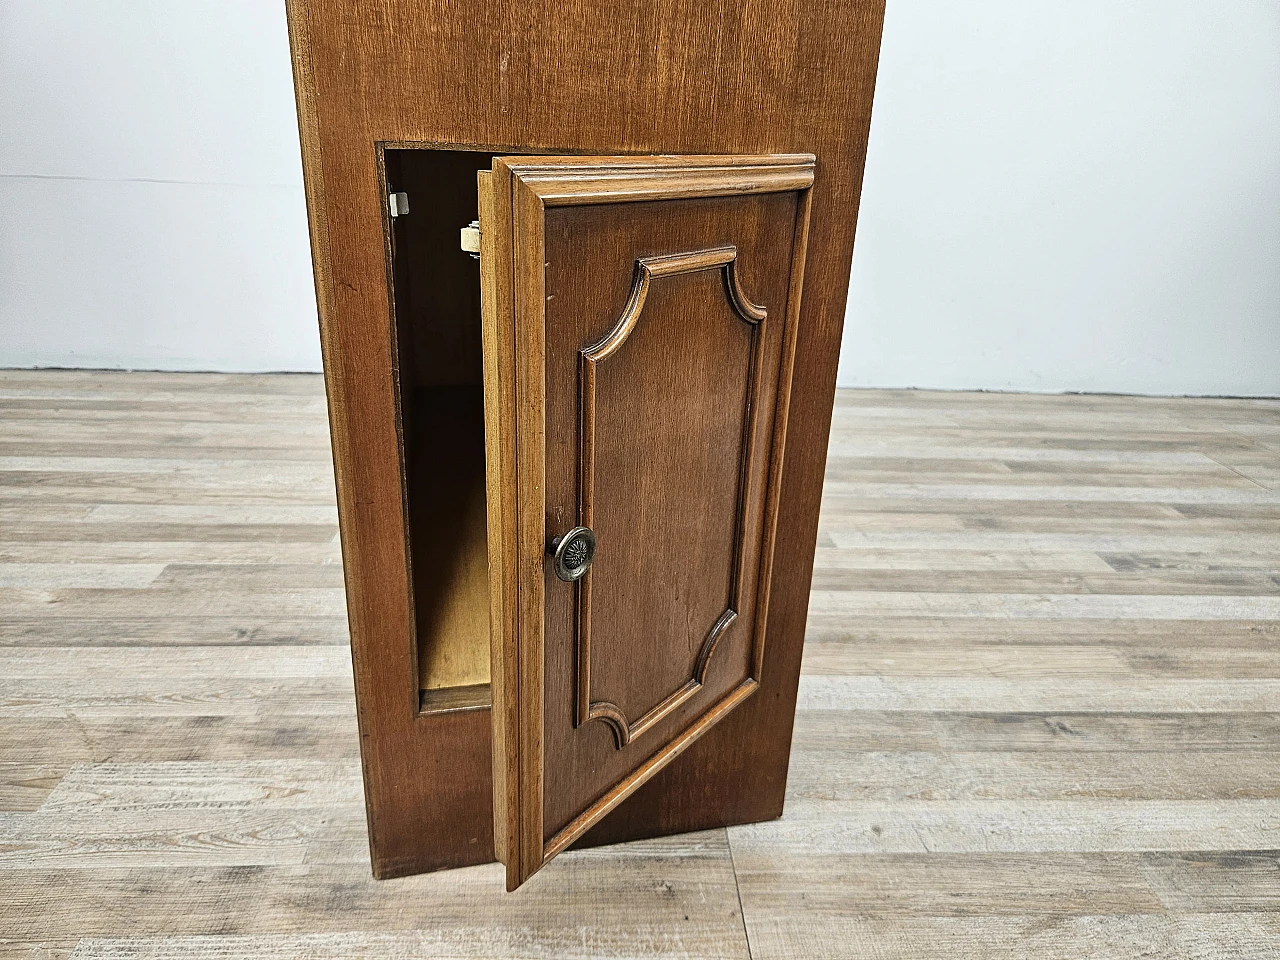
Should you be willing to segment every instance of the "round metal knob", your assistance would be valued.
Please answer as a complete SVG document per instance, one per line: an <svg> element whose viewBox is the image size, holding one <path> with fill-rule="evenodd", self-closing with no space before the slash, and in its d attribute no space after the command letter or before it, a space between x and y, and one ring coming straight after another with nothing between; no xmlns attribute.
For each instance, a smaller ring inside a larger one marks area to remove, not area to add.
<svg viewBox="0 0 1280 960"><path fill-rule="evenodd" d="M553 568L557 578L566 582L576 581L586 574L592 563L596 550L596 537L588 527L578 526L551 541L549 549L553 557Z"/></svg>

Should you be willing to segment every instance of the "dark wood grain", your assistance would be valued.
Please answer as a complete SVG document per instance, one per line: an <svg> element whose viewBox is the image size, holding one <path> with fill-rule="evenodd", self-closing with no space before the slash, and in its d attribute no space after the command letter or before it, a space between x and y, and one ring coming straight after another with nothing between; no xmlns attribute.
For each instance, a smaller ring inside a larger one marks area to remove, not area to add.
<svg viewBox="0 0 1280 960"><path fill-rule="evenodd" d="M727 649L724 636L744 631L737 612L758 594L758 577L743 590L748 534L760 486L753 468L757 413L766 397L759 367L770 340L760 332L768 311L742 294L736 246L726 245L681 253L636 257L631 290L622 313L605 335L579 352L578 522L600 533L596 502L604 504L616 549L579 582L577 602L575 725L598 719L609 725L621 750L703 690L716 652ZM706 272L717 274L685 289L698 297L656 297L633 351L650 350L646 359L631 358L622 371L604 375L606 413L597 415L601 400L599 365L617 353L636 331L656 280ZM612 572L614 583L603 584L602 621L613 642L592 646L592 585ZM698 629L690 612L699 600L711 602ZM596 677L607 686L603 693L592 692L594 660L603 661ZM594 270L604 274L618 265L597 261ZM667 331L653 318L665 305ZM603 447L604 471L597 478L596 459ZM645 245L661 246L663 238L647 235ZM557 305L557 312L572 306L572 300ZM707 320L727 316L728 323Z"/></svg>
<svg viewBox="0 0 1280 960"><path fill-rule="evenodd" d="M814 153L818 161L791 405L791 437L777 505L778 549L769 586L769 658L759 694L636 793L588 837L598 842L774 817L781 811L835 372L883 15L883 0L807 2L603 5L575 2L486 3L462 9L440 2L369 5L347 0L290 0L289 17L327 378L375 872L382 877L491 858L488 730L482 712L454 716L439 730L415 715L413 654L386 272L387 240L378 143L452 144L510 153L669 154Z"/></svg>

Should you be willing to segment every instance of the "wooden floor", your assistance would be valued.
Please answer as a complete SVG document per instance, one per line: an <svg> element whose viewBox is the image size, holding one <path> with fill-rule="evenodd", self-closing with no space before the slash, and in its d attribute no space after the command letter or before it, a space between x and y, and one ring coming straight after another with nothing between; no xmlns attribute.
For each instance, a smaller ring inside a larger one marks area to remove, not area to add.
<svg viewBox="0 0 1280 960"><path fill-rule="evenodd" d="M0 372L0 957L161 958L529 957L904 958L1260 958L1280 956L1280 402L844 391L838 398L786 815L774 823L564 855L511 896L496 865L378 883L369 876L322 384L317 377Z"/></svg>

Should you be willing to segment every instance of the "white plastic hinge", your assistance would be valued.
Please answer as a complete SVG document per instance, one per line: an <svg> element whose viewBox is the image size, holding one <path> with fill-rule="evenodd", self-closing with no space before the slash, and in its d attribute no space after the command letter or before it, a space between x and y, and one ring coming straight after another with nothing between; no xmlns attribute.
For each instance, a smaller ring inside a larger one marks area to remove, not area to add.
<svg viewBox="0 0 1280 960"><path fill-rule="evenodd" d="M478 258L480 254L480 245L481 237L478 220L474 220L467 226L460 229L460 249Z"/></svg>
<svg viewBox="0 0 1280 960"><path fill-rule="evenodd" d="M391 218L395 218L409 213L409 195L405 192L397 192L389 194L388 199L390 214Z"/></svg>

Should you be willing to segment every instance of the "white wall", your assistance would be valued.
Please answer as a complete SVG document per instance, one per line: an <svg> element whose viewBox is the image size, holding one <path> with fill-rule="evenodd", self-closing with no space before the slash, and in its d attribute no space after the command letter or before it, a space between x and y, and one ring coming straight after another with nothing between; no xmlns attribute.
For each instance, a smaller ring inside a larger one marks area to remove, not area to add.
<svg viewBox="0 0 1280 960"><path fill-rule="evenodd" d="M840 376L844 385L1280 395L1280 0L890 0ZM227 370L320 368L283 5L274 0L0 0L0 366L48 365Z"/></svg>
<svg viewBox="0 0 1280 960"><path fill-rule="evenodd" d="M285 18L280 0L0 0L0 366L55 366L244 370L318 370L320 363Z"/></svg>
<svg viewBox="0 0 1280 960"><path fill-rule="evenodd" d="M1280 0L889 0L840 373L844 385L1262 395L1280 395Z"/></svg>

